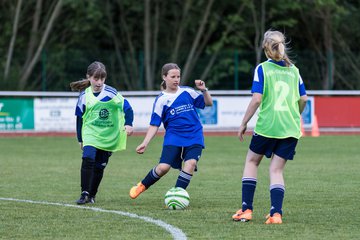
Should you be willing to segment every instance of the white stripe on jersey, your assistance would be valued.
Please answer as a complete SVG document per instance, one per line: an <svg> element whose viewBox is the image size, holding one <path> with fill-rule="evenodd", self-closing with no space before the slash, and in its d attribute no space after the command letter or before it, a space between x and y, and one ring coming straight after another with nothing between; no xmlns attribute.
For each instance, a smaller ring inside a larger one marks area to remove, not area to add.
<svg viewBox="0 0 360 240"><path fill-rule="evenodd" d="M161 118L164 105L165 106L171 106L173 103L181 93L186 92L184 91L188 92L193 99L196 99L200 94L190 87L179 87L177 92L175 93L170 93L162 92L158 97L154 104L154 107L153 112L155 113Z"/></svg>
<svg viewBox="0 0 360 240"><path fill-rule="evenodd" d="M253 81L256 82L260 82L258 74L258 69L260 65L258 65L255 69L254 77Z"/></svg>
<svg viewBox="0 0 360 240"><path fill-rule="evenodd" d="M298 85L302 85L303 83L302 77L301 77L299 73L299 78L300 84Z"/></svg>
<svg viewBox="0 0 360 240"><path fill-rule="evenodd" d="M104 85L101 91L97 97L96 98L101 101L103 99L107 97L108 97L111 99L117 95L117 90L114 88L105 84ZM77 105L78 110L82 113L84 112L84 107L86 104L86 97L85 91L82 91L79 96L78 102Z"/></svg>

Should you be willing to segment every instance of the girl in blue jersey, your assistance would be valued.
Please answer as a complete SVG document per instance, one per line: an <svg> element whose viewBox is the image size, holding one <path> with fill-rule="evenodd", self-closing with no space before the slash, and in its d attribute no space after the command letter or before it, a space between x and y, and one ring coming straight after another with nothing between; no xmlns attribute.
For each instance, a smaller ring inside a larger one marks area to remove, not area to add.
<svg viewBox="0 0 360 240"><path fill-rule="evenodd" d="M108 162L112 152L125 149L126 145L126 136L130 136L133 132L132 124L133 120L133 111L128 101L121 96L114 88L104 84L107 75L105 67L101 62L94 62L89 65L87 70L86 79L79 81L70 83L71 90L80 92L75 114L77 117L77 137L80 147L83 151L82 157L81 174L81 193L80 197L76 202L77 204L94 203L98 188L103 177L104 170Z"/></svg>
<svg viewBox="0 0 360 240"><path fill-rule="evenodd" d="M201 94L189 87L180 86L180 69L177 64L171 63L163 65L162 72L162 92L156 99L154 103L150 124L146 135L143 141L136 149L137 154L143 154L152 138L155 136L162 122L166 131L164 138L162 154L158 165L151 169L144 179L135 186L131 188L129 195L134 199L156 182L169 171L171 167L181 170L180 171L175 187L187 188L189 184L201 155L204 144L203 129L195 108L203 109L207 106L212 106L212 99L205 84L202 80L195 80L195 86L203 93Z"/></svg>
<svg viewBox="0 0 360 240"><path fill-rule="evenodd" d="M268 30L264 35L263 48L268 60L262 63L256 67L254 77L252 89L253 95L241 124L239 131L239 139L243 142L243 136L247 128L247 124L260 106L258 118L246 158L243 174L242 183L242 208L232 216L233 220L238 221L246 222L252 219L253 205L253 201L257 180L257 173L258 167L264 155L272 160L269 167L270 179L270 195L271 205L270 212L265 223L268 224L282 224L282 207L285 190L285 185L283 175L283 171L287 160L292 160L295 154L295 150L298 140L301 136L300 123L300 114L304 109L307 99L305 88L298 70L288 57L286 53L285 37L281 32Z"/></svg>

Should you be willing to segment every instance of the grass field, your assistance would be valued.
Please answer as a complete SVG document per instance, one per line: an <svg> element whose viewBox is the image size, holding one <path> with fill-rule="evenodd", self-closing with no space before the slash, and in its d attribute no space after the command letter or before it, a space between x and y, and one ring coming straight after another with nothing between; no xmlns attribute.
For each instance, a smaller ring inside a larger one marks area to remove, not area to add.
<svg viewBox="0 0 360 240"><path fill-rule="evenodd" d="M241 178L243 165L250 138L248 135L245 143L240 143L236 137L225 136L221 137L206 137L206 148L199 163L199 170L194 176L188 189L191 199L189 209L182 211L172 211L164 208L163 197L167 190L175 184L178 172L172 169L166 176L135 200L129 199L128 192L131 186L141 180L145 175L158 161L162 141L161 137L155 138L144 155L137 155L134 150L143 137L129 137L127 150L113 155L107 168L95 203L90 207L131 213L160 220L182 230L188 239L356 239L360 238L360 182L359 136L322 136L318 138L305 137L300 140L295 160L287 164L285 172L286 188L284 204L284 225L264 225L265 217L269 210L269 199L268 160L264 159L260 167L254 205L254 221L247 223L232 222L231 215L241 206ZM0 139L0 199L0 235L0 239L172 239L172 235L161 227L137 218L132 218L109 212L92 211L65 206L65 204L73 205L80 193L80 175L81 152L74 137L13 137ZM3 200L8 198L59 203L64 205L49 205Z"/></svg>

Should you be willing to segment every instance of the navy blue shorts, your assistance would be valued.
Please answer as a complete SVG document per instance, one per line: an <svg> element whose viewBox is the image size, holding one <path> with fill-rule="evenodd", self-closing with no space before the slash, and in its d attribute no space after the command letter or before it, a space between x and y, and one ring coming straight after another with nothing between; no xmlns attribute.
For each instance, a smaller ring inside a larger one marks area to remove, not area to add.
<svg viewBox="0 0 360 240"><path fill-rule="evenodd" d="M171 167L176 169L180 169L182 168L182 164L183 160L184 162L190 159L195 159L197 162L200 158L202 153L202 149L203 149L202 145L195 144L187 147L182 147L170 145L163 146L163 148L159 163L165 163L171 165Z"/></svg>
<svg viewBox="0 0 360 240"><path fill-rule="evenodd" d="M101 150L96 148L92 146L84 146L83 149L83 158L91 159L91 160L95 161L95 164L96 168L103 169L105 168L108 163L109 159L112 154L112 152Z"/></svg>
<svg viewBox="0 0 360 240"><path fill-rule="evenodd" d="M293 160L295 154L295 150L298 140L298 139L291 137L283 139L269 138L254 133L249 147L251 151L261 155L265 155L268 158L272 157L273 153L280 157L285 159L286 160Z"/></svg>

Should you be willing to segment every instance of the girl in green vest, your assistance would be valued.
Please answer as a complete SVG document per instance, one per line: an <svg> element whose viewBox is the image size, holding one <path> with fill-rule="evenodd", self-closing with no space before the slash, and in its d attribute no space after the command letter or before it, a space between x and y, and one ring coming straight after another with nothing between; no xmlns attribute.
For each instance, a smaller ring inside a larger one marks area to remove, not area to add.
<svg viewBox="0 0 360 240"><path fill-rule="evenodd" d="M292 160L295 154L295 150L298 140L301 136L300 121L301 123L300 115L304 109L307 99L306 90L298 70L288 57L286 50L285 36L281 32L268 30L264 35L263 48L266 56L268 60L256 66L252 89L252 98L249 104L241 124L238 135L241 142L247 128L247 124L259 107L258 118L246 158L243 174L242 183L242 208L237 211L232 217L234 221L248 222L252 219L253 207L253 201L257 180L257 175L258 167L264 155L271 160L269 169L270 177L270 190L271 208L265 224L282 224L282 207L285 190L285 185L283 175L283 171L287 160Z"/></svg>
<svg viewBox="0 0 360 240"><path fill-rule="evenodd" d="M78 141L83 152L82 156L81 175L81 193L80 198L75 202L78 204L95 203L95 197L102 179L104 171L112 152L123 150L126 148L126 140L133 132L132 124L133 120L133 111L128 101L121 96L116 89L105 84L105 80L107 75L105 66L100 62L94 62L89 65L87 70L86 79L74 82L70 84L72 91L80 91L80 93L75 113L77 117L77 135Z"/></svg>

